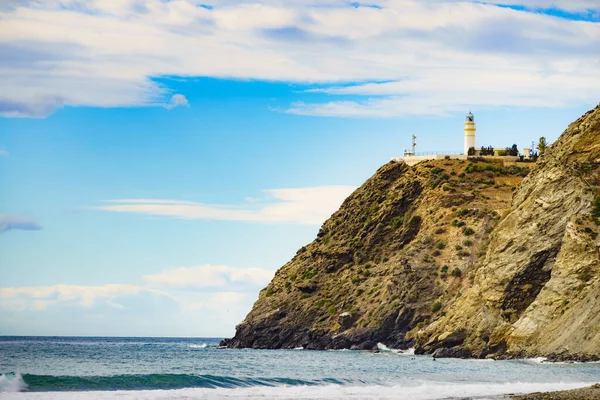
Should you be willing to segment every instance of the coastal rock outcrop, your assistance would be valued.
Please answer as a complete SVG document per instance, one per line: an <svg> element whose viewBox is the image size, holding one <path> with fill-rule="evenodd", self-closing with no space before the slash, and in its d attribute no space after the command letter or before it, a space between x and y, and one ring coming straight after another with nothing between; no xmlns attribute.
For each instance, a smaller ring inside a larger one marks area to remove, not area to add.
<svg viewBox="0 0 600 400"><path fill-rule="evenodd" d="M251 312L237 328L235 338L223 341L223 345L234 347L332 349L375 349L379 341L393 348L407 348L414 345L416 337L413 330L424 327L444 314L450 306L470 285L488 242L489 234L510 205L513 190L529 171L528 166L510 166L482 161L468 162L448 159L410 167L401 162L390 162L379 169L376 174L352 194L321 228L314 242L300 249L294 258L277 272L273 280L261 293Z"/></svg>
<svg viewBox="0 0 600 400"><path fill-rule="evenodd" d="M600 112L600 106L574 122L538 162L507 165L496 159L443 160L423 162L411 167L401 162L389 162L351 195L321 228L315 241L299 250L293 259L281 268L260 295L246 319L236 327L236 336L221 343L230 347L330 349L374 349L380 341L393 349L415 346L418 353L434 353L440 357L514 357L541 355L563 358L576 357L592 359L600 351Z"/></svg>
<svg viewBox="0 0 600 400"><path fill-rule="evenodd" d="M500 222L492 234L486 256L475 277L473 286L456 302L446 315L432 324L420 334L418 352L430 352L446 346L444 339L445 332L458 330L468 333L462 342L455 345L478 356L518 357L528 355L577 356L599 354L600 348L600 242L598 236L600 219L600 106L571 124L555 144L551 146L515 192L510 213Z"/></svg>

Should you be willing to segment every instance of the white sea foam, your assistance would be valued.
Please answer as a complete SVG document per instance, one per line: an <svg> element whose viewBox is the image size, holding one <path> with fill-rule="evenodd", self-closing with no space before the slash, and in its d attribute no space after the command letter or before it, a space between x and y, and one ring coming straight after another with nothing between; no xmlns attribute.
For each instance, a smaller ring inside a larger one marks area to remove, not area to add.
<svg viewBox="0 0 600 400"><path fill-rule="evenodd" d="M189 348L196 349L203 349L208 347L209 346L205 343L201 343L203 344L192 344L188 345Z"/></svg>
<svg viewBox="0 0 600 400"><path fill-rule="evenodd" d="M390 351L392 350L388 348L385 344L381 343L377 343L377 346L380 351Z"/></svg>
<svg viewBox="0 0 600 400"><path fill-rule="evenodd" d="M415 353L415 348L410 348L406 350L391 350L394 352L399 354L410 355L414 355Z"/></svg>
<svg viewBox="0 0 600 400"><path fill-rule="evenodd" d="M524 361L536 364L541 364L545 362L546 362L547 358L545 357L535 357L537 358L532 358L524 359Z"/></svg>
<svg viewBox="0 0 600 400"><path fill-rule="evenodd" d="M415 350L414 348L410 348L406 350L395 349L391 349L386 346L385 344L381 343L377 343L377 346L380 352L391 352L396 354L413 355L414 355Z"/></svg>
<svg viewBox="0 0 600 400"><path fill-rule="evenodd" d="M258 398L281 399L345 399L416 400L462 399L475 397L480 400L487 399L492 399L508 394L539 392L574 389L588 386L592 383L468 383L454 383L424 382L419 384L398 386L345 386L339 385L317 386L293 386L238 388L234 389L188 389L170 390L86 392L4 393L2 398L13 400L111 400L115 399L124 400L144 399L149 400L237 399Z"/></svg>
<svg viewBox="0 0 600 400"><path fill-rule="evenodd" d="M19 392L25 390L27 386L22 377L20 373L10 374L5 375L0 373L0 392Z"/></svg>

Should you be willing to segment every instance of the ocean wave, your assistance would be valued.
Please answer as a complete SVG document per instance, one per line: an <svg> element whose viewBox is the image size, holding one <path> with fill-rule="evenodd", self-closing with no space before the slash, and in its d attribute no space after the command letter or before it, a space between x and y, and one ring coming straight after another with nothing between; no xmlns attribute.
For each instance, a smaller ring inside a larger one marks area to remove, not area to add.
<svg viewBox="0 0 600 400"><path fill-rule="evenodd" d="M499 396L515 393L543 392L572 389L589 386L590 383L454 383L429 382L424 382L411 385L393 386L350 386L333 384L321 386L292 386L291 385L233 388L190 388L173 390L131 391L102 391L80 392L44 393L10 393L4 398L9 399L32 400L36 399L55 400L110 400L114 399L125 400L143 399L148 400L168 400L219 399L223 398L232 399L264 398L275 399L372 399L389 400L394 399L431 400L476 398L480 400L497 398Z"/></svg>
<svg viewBox="0 0 600 400"><path fill-rule="evenodd" d="M20 373L13 373L9 374L0 374L0 392L19 392L27 389L27 386L22 377Z"/></svg>
<svg viewBox="0 0 600 400"><path fill-rule="evenodd" d="M142 390L196 388L229 388L283 386L311 386L333 384L344 384L348 382L331 378L327 378L315 380L308 380L285 378L251 378L209 375L177 374L118 375L108 376L62 376L23 374L9 374L0 376L0 391L7 392L21 391L26 389L33 392L72 391L93 391Z"/></svg>

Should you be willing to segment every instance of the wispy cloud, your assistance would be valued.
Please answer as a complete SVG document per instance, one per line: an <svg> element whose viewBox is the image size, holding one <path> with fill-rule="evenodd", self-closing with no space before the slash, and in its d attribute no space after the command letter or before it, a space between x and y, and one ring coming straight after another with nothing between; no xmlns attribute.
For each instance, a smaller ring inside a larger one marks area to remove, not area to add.
<svg viewBox="0 0 600 400"><path fill-rule="evenodd" d="M350 116L441 115L473 105L487 107L510 106L561 107L596 102L600 84L598 50L600 46L600 22L555 18L561 11L597 16L600 6L596 0L532 0L521 10L496 5L518 6L521 1L381 0L360 4L339 0L291 0L221 1L215 7L202 7L191 1L131 0L113 1L52 0L41 2L12 3L0 13L0 116L44 116L63 106L119 107L124 106L186 106L186 100L152 78L168 76L255 79L319 84L332 95L336 84L353 84L354 95L322 103L307 102L277 107L296 114ZM366 81L385 81L390 83L378 88L359 84Z"/></svg>
<svg viewBox="0 0 600 400"><path fill-rule="evenodd" d="M483 108L491 108L509 105L520 107L532 106L553 108L566 107L584 99L592 104L596 101L588 90L589 82L584 77L594 82L600 91L600 79L596 78L596 73L588 71L587 75L572 76L577 65L568 61L563 62L564 73L550 73L540 70L538 75L533 76L527 71L505 70L509 67L499 60L496 67L482 68L466 68L450 73L442 68L432 68L425 74L418 73L418 78L398 81L327 87L310 91L352 98L357 100L339 100L320 103L311 103L297 102L287 109L288 113L303 115L361 117L390 117L408 115L435 115L442 116L474 107ZM489 96L490 91L494 92L496 96Z"/></svg>
<svg viewBox="0 0 600 400"><path fill-rule="evenodd" d="M18 287L0 288L0 305L4 307L22 309L44 310L51 306L62 304L69 304L81 307L89 308L101 303L114 308L122 309L126 307L119 303L123 298L145 294L173 299L173 297L168 293L148 288L142 288L134 285L116 284L111 284L99 286L82 286L63 284L40 287Z"/></svg>
<svg viewBox="0 0 600 400"><path fill-rule="evenodd" d="M94 209L108 211L202 220L222 220L264 223L284 223L321 224L336 210L355 188L348 186L322 186L320 187L276 189L264 191L267 197L264 201L254 201L241 205L218 205L172 200L130 199L106 201L107 205L93 207Z"/></svg>
<svg viewBox="0 0 600 400"><path fill-rule="evenodd" d="M7 150L1 149L0 150L0 157L9 157L9 152Z"/></svg>
<svg viewBox="0 0 600 400"><path fill-rule="evenodd" d="M30 231L41 230L42 228L38 223L28 218L20 216L14 215L4 214L0 214L0 232L6 232L10 230L26 230Z"/></svg>
<svg viewBox="0 0 600 400"><path fill-rule="evenodd" d="M77 285L59 284L50 286L12 287L0 288L0 334L51 334L55 335L76 334L95 335L104 334L141 336L150 334L208 336L230 335L232 327L242 319L250 309L256 297L256 292L272 278L274 272L256 268L248 269L209 265L198 267L166 269L162 272L143 276L138 284Z"/></svg>
<svg viewBox="0 0 600 400"><path fill-rule="evenodd" d="M222 292L214 295L211 299L211 301L214 301L223 304L229 304L238 303L244 300L245 298L246 297L242 294L237 292Z"/></svg>
<svg viewBox="0 0 600 400"><path fill-rule="evenodd" d="M245 290L233 291L239 288L238 281L228 281L227 276L233 276L249 278L244 284L251 286L258 283L262 286L267 284L273 276L274 272L250 268L245 272L241 269L230 268L226 271L217 271L210 276L198 268L189 268L187 272L176 269L163 273L144 276L143 280L152 285L111 284L96 286L61 284L50 286L24 287L10 287L0 288L0 308L18 310L45 311L52 307L72 307L89 310L99 308L106 308L118 310L137 310L158 301L167 302L184 311L191 311L218 307L222 304L237 303L248 298ZM158 290L155 286L160 286L166 289L180 289L194 284L198 288L209 286L220 286L220 291L209 291L205 301L194 301L184 298L180 298L165 290ZM188 284L177 279L184 276L192 281ZM204 282L202 278L212 279L212 282Z"/></svg>
<svg viewBox="0 0 600 400"><path fill-rule="evenodd" d="M483 3L505 5L520 6L527 9L540 10L538 9L545 10L551 9L558 10L564 10L570 12L579 12L598 11L600 10L600 6L596 0L492 0L488 1L483 1Z"/></svg>
<svg viewBox="0 0 600 400"><path fill-rule="evenodd" d="M273 277L275 271L258 268L235 268L227 266L222 266L204 265L204 266L172 268L156 274L152 274L143 276L142 280L149 284L165 287L192 288L221 288L225 287L229 290L239 288L244 290L249 288L254 289L261 287L268 283Z"/></svg>
<svg viewBox="0 0 600 400"><path fill-rule="evenodd" d="M177 107L190 107L189 103L187 99L184 95L180 94L176 94L171 97L171 98L169 102L164 106L165 108L170 110Z"/></svg>

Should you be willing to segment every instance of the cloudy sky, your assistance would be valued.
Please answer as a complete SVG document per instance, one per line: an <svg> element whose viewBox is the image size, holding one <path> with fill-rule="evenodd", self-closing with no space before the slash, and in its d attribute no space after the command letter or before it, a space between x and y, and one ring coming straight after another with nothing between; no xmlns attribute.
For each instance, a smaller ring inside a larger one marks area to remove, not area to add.
<svg viewBox="0 0 600 400"><path fill-rule="evenodd" d="M230 336L276 269L289 260L300 246L312 241L320 225L351 192L392 156L401 155L414 132L418 137L418 151L461 151L463 116L472 109L478 125L478 145L526 147L543 135L553 142L568 124L600 101L600 3L596 0L537 0L469 1L437 0L376 0L363 3L337 0L0 0L0 335Z"/></svg>

